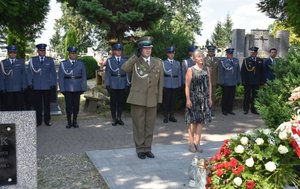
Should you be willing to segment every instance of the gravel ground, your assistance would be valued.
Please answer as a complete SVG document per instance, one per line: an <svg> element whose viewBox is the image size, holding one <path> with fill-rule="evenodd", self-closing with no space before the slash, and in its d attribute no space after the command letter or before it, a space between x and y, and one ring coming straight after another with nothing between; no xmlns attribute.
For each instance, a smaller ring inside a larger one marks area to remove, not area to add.
<svg viewBox="0 0 300 189"><path fill-rule="evenodd" d="M85 153L79 154L66 154L62 155L40 156L38 158L38 189L109 189L102 177L97 171Z"/></svg>

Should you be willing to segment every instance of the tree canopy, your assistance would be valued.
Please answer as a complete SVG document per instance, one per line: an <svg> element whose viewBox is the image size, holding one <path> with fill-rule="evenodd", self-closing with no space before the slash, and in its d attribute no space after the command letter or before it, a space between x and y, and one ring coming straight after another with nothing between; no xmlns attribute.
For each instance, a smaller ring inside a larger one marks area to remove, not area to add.
<svg viewBox="0 0 300 189"><path fill-rule="evenodd" d="M220 21L218 21L216 26L215 27L214 31L211 37L212 42L210 42L214 45L215 45L220 48L224 48L228 46L231 42L231 35L233 23L231 19L230 15L227 15L225 22L223 23Z"/></svg>
<svg viewBox="0 0 300 189"><path fill-rule="evenodd" d="M90 23L97 25L104 30L107 30L106 38L109 40L114 39L121 42L124 37L125 32L135 31L140 28L143 29L149 29L153 23L160 19L164 15L165 9L164 5L160 3L150 0L127 0L123 1L115 0L57 0L63 2L67 2L69 6L73 7L77 11L87 19Z"/></svg>

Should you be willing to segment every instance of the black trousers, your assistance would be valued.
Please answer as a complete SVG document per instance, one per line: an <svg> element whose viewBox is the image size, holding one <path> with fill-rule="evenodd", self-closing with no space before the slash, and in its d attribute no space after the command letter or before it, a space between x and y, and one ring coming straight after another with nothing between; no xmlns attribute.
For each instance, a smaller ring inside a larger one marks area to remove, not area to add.
<svg viewBox="0 0 300 189"><path fill-rule="evenodd" d="M117 117L117 119L121 119L122 114L124 107L126 101L127 91L126 89L111 89L109 90L110 100L110 107L112 119L115 120Z"/></svg>
<svg viewBox="0 0 300 189"><path fill-rule="evenodd" d="M4 98L3 105L4 105L3 110L6 111L20 111L24 110L24 96L23 92L19 91L21 92L6 92L3 94Z"/></svg>
<svg viewBox="0 0 300 189"><path fill-rule="evenodd" d="M257 96L257 92L259 88L259 85L244 85L244 97L243 110L248 112L249 110L250 104L251 106L251 111L254 112L252 111L256 112L256 109L254 105L255 100Z"/></svg>
<svg viewBox="0 0 300 189"><path fill-rule="evenodd" d="M33 90L32 92L33 100L32 98L34 109L36 112L36 117L37 123L39 126L42 122L42 115L44 111L44 121L45 123L49 123L51 118L50 115L50 90Z"/></svg>
<svg viewBox="0 0 300 189"><path fill-rule="evenodd" d="M164 118L168 119L170 117L174 117L174 111L176 100L176 96L178 88L163 88L163 100L164 114Z"/></svg>
<svg viewBox="0 0 300 189"><path fill-rule="evenodd" d="M80 98L80 94L81 96L82 92L64 92L65 101L66 111L67 115L72 115L77 117L79 110Z"/></svg>
<svg viewBox="0 0 300 189"><path fill-rule="evenodd" d="M222 86L222 99L221 104L222 108L222 112L227 113L232 112L233 110L233 105L235 94L235 92L236 86Z"/></svg>

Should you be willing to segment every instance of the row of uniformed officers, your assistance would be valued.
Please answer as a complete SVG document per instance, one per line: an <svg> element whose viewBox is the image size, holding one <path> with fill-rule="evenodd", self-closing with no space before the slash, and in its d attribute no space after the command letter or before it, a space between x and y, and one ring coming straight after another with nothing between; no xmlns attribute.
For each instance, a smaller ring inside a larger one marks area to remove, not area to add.
<svg viewBox="0 0 300 189"><path fill-rule="evenodd" d="M8 58L0 62L0 110L5 111L18 111L27 109L31 109L30 105L32 104L33 108L36 112L36 122L37 126L41 126L43 119L46 126L52 126L50 114L50 103L53 98L56 98L57 82L57 75L53 58L46 56L46 44L37 44L37 50L38 56L35 56L30 59L28 65L25 65L24 59L17 58L17 49L15 45L9 45L7 48ZM84 64L76 59L76 53L77 49L74 47L68 47L69 58L61 62L58 73L58 78L59 88L65 98L66 111L68 123L66 127L69 128L73 127L78 128L77 117L79 110L80 94L87 90L86 76Z"/></svg>

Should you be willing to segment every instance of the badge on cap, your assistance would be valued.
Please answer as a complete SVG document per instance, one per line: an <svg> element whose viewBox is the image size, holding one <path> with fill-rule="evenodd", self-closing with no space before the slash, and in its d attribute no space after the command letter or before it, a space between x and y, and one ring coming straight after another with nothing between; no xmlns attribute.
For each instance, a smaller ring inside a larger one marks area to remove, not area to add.
<svg viewBox="0 0 300 189"><path fill-rule="evenodd" d="M208 51L213 51L214 52L216 48L216 46L212 45L210 45L206 47Z"/></svg>
<svg viewBox="0 0 300 189"><path fill-rule="evenodd" d="M77 48L73 46L69 47L67 48L69 49L67 49L70 54L72 51L72 53L76 53L77 52Z"/></svg>
<svg viewBox="0 0 300 189"><path fill-rule="evenodd" d="M121 44L119 43L115 44L112 46L113 51L114 50L122 50L123 48Z"/></svg>
<svg viewBox="0 0 300 189"><path fill-rule="evenodd" d="M188 48L188 52L193 52L199 47L195 46L191 46Z"/></svg>
<svg viewBox="0 0 300 189"><path fill-rule="evenodd" d="M142 48L146 47L145 48L149 47L153 47L152 43L153 39L154 38L150 36L146 36L141 38L137 41L137 43L138 47Z"/></svg>
<svg viewBox="0 0 300 189"><path fill-rule="evenodd" d="M10 52L17 52L17 47L14 45L10 45L8 46L7 47L7 51Z"/></svg>
<svg viewBox="0 0 300 189"><path fill-rule="evenodd" d="M175 53L175 47L171 46L172 47L169 47L166 49L167 53Z"/></svg>
<svg viewBox="0 0 300 189"><path fill-rule="evenodd" d="M47 46L47 45L42 43L37 45L36 44L36 48L40 50L41 48L41 50L45 50Z"/></svg>
<svg viewBox="0 0 300 189"><path fill-rule="evenodd" d="M233 54L234 50L234 48L228 48L225 50L227 54Z"/></svg>

